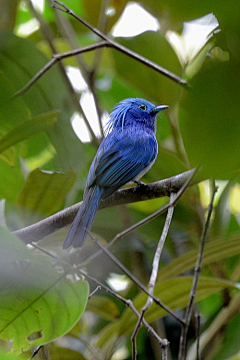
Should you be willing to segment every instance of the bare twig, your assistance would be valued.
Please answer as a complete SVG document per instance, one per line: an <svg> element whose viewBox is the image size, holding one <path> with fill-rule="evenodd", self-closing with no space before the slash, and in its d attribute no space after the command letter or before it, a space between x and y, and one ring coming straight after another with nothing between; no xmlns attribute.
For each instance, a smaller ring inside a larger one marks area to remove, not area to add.
<svg viewBox="0 0 240 360"><path fill-rule="evenodd" d="M196 351L196 356L197 360L201 360L200 353L200 337L201 321L201 316L200 312L198 312L195 314L196 326L196 344L197 342Z"/></svg>
<svg viewBox="0 0 240 360"><path fill-rule="evenodd" d="M35 74L27 84L22 88L15 93L14 94L11 98L12 99L13 99L23 94L29 90L49 69L59 61L65 58L69 57L94 50L101 47L107 47L108 45L107 41L104 41L89 45L80 49L73 50L69 51L59 54L54 54L52 55L52 59L42 67L37 74Z"/></svg>
<svg viewBox="0 0 240 360"><path fill-rule="evenodd" d="M88 300L100 290L101 290L101 286L98 285L92 292L90 295L89 293Z"/></svg>
<svg viewBox="0 0 240 360"><path fill-rule="evenodd" d="M88 120L82 108L78 98L67 75L64 67L62 63L58 61L58 67L67 87L69 92L70 92L72 101L73 101L74 106L77 111L82 114L83 119L95 145L98 145L99 142L91 126L90 125ZM53 54L57 52L56 48L53 42L54 41L54 37L52 33L51 28L45 23L40 15L35 9L32 3L32 0L28 0L28 4L35 18L37 19L41 26L40 28L42 33L48 44ZM51 66L52 68L53 65L50 60L49 64L50 62L50 67L48 68L45 69L45 73ZM19 95L19 92L18 92L14 94L12 98L13 98ZM41 76L44 74L42 73L39 75ZM30 83L33 78L32 78L28 84ZM38 79L34 80L37 81ZM26 91L25 89L23 92ZM33 85L32 82L31 85Z"/></svg>
<svg viewBox="0 0 240 360"><path fill-rule="evenodd" d="M171 315L178 321L181 323L182 321L168 306L164 304L161 300L154 297L153 293L151 294L145 286L127 269L110 251L99 242L97 238L93 237L89 232L89 235L97 244L106 255L124 272L136 285L160 306L167 312Z"/></svg>
<svg viewBox="0 0 240 360"><path fill-rule="evenodd" d="M108 45L123 53L142 63L174 81L183 86L187 87L189 86L186 80L185 80L173 73L160 66L146 58L132 51L109 38L103 33L99 30L90 24L82 18L76 14L63 3L61 1L55 0L53 1L57 4L61 6L56 8L58 9L65 12L69 14L79 21L86 27L102 39L107 41L110 44Z"/></svg>
<svg viewBox="0 0 240 360"><path fill-rule="evenodd" d="M211 198L206 219L201 237L199 246L199 250L194 271L194 276L192 286L190 293L189 300L186 310L185 316L180 339L179 360L185 360L186 356L187 344L187 334L189 326L192 313L193 305L196 294L197 287L200 274L204 248L206 241L210 224L210 221L213 209L213 203L214 199L217 189L213 180L212 185L212 191Z"/></svg>
<svg viewBox="0 0 240 360"><path fill-rule="evenodd" d="M29 359L30 360L34 358L38 353L43 346L44 345L41 345L37 347L33 352Z"/></svg>
<svg viewBox="0 0 240 360"><path fill-rule="evenodd" d="M140 62L165 76L181 85L185 87L189 87L188 83L180 77L160 66L146 58L134 52L109 38L104 34L100 31L85 21L85 20L78 16L64 4L58 0L54 2L62 7L53 6L57 9L65 12L69 14L75 18L88 28L94 33L104 40L102 42L88 46L83 48L70 51L63 54L57 54L53 55L53 59L46 64L24 87L15 93L12 97L13 98L17 97L25 92L49 69L58 61L66 57L73 56L85 52L94 50L101 47L111 47Z"/></svg>
<svg viewBox="0 0 240 360"><path fill-rule="evenodd" d="M35 248L56 260L65 265L74 273L76 273L82 277L85 278L94 283L99 287L123 303L132 310L132 311L137 317L141 316L137 310L134 306L131 300L123 298L123 297L96 279L92 277L78 268L78 269L72 266L72 265L48 251L36 245L33 245ZM152 334L162 347L165 352L164 348L165 350L168 346L169 345L167 340L162 340L152 327L147 323L145 319L143 319L143 324L147 331Z"/></svg>
<svg viewBox="0 0 240 360"><path fill-rule="evenodd" d="M94 101L97 112L98 118L99 127L101 132L101 135L103 135L102 131L101 114L98 103L97 98L95 87L94 85L93 70L89 68L86 65L83 58L80 53L76 57L77 62L82 74L85 81L86 81L87 85L93 96ZM76 40L76 34L70 21L67 17L63 17L59 11L55 9L56 16L61 30L63 32L64 36L68 41L69 44L71 45L72 49L76 49L79 46ZM51 0L48 1L52 2ZM95 52L98 53L98 51Z"/></svg>
<svg viewBox="0 0 240 360"><path fill-rule="evenodd" d="M168 233L172 218L174 209L174 206L169 206L167 215L163 230L160 237L156 251L154 256L152 270L148 287L150 296L148 296L147 300L142 310L132 335L132 341L133 353L135 357L136 355L136 337L139 330L141 326L142 321L144 317L145 312L151 307L153 300L152 296L153 296L156 281L157 277L160 259L160 258L166 238ZM178 196L174 193L171 193L170 198L170 203L174 203L175 197Z"/></svg>

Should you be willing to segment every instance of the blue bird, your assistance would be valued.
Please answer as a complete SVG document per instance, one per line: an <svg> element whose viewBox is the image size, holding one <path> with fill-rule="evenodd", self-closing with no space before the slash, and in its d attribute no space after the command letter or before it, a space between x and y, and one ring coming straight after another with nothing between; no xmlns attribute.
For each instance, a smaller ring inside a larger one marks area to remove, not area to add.
<svg viewBox="0 0 240 360"><path fill-rule="evenodd" d="M133 181L137 182L150 168L153 164L156 158L158 151L158 146L156 138L156 116L159 112L168 108L168 105L163 105L155 106L146 100L137 98L129 98L119 102L109 115L110 119L107 128L107 134L99 147L97 152L90 167L83 198L83 202L70 228L62 248L66 249L72 245L75 248L82 247L86 241L97 211L100 200L108 197L128 182Z"/></svg>

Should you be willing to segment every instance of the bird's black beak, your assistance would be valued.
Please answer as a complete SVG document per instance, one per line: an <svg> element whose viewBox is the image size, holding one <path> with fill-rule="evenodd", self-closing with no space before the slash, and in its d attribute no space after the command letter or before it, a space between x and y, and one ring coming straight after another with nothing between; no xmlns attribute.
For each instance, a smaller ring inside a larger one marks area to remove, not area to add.
<svg viewBox="0 0 240 360"><path fill-rule="evenodd" d="M160 105L158 106L157 106L150 111L150 114L156 114L161 111L168 109L170 107L167 105Z"/></svg>

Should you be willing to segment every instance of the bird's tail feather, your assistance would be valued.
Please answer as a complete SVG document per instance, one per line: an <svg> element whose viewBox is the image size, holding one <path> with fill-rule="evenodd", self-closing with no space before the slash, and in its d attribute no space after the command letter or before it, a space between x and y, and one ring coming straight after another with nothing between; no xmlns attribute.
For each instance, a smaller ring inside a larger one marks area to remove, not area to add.
<svg viewBox="0 0 240 360"><path fill-rule="evenodd" d="M98 186L94 186L89 189L79 210L70 228L66 238L63 245L63 248L66 249L72 245L72 246L76 248L81 247L85 244L90 230L97 211L100 199L103 191Z"/></svg>

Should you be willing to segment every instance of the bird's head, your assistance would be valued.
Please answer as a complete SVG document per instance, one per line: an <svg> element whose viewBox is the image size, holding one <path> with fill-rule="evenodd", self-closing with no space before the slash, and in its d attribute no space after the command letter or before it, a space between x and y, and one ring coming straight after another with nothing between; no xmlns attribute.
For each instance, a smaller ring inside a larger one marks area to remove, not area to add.
<svg viewBox="0 0 240 360"><path fill-rule="evenodd" d="M156 106L147 101L143 99L137 98L128 98L121 101L117 104L109 115L110 119L107 126L107 133L117 127L121 127L122 129L125 127L139 122L144 124L155 129L155 122L156 116L159 112L164 110L169 107L166 105L162 105Z"/></svg>

